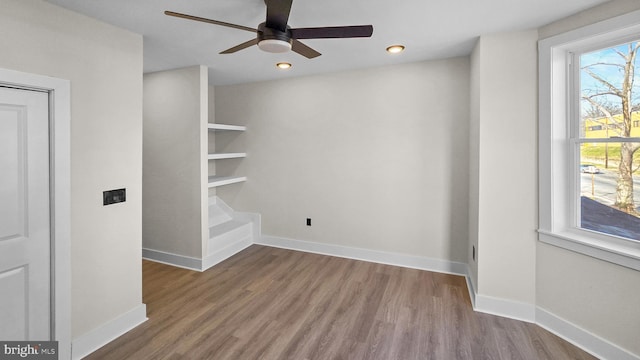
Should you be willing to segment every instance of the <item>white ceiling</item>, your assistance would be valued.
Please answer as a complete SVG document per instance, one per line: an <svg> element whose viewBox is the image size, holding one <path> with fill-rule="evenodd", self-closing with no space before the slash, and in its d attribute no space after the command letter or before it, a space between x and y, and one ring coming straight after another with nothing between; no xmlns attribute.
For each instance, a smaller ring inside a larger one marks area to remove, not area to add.
<svg viewBox="0 0 640 360"><path fill-rule="evenodd" d="M234 54L220 55L221 51L251 39L254 35L245 31L166 16L163 12L169 10L246 26L254 28L265 19L265 0L48 0L46 1L144 35L144 72L150 72L201 64L209 67L209 83L216 85L242 83L368 67L468 55L479 35L507 31L535 28L604 2L608 0L392 0L294 0L289 21L291 27L306 27L373 24L374 30L372 38L356 39L316 39L302 41L323 54L311 60L294 53L272 54L263 52L254 46ZM398 43L404 44L407 50L398 56L385 53L385 47ZM275 64L280 61L292 62L293 67L286 71L276 69Z"/></svg>

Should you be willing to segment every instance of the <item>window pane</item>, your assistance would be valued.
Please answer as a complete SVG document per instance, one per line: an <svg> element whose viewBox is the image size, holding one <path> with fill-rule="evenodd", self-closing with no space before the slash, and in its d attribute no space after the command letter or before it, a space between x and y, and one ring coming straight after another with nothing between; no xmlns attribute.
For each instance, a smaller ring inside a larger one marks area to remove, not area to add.
<svg viewBox="0 0 640 360"><path fill-rule="evenodd" d="M587 229L640 241L640 210L638 206L640 198L640 150L640 143L622 142L600 142L580 144L580 212L579 226ZM580 55L580 113L579 136L583 139L605 139L612 141L623 138L640 137L640 127L636 126L640 120L640 98L638 61L639 41L632 42Z"/></svg>
<svg viewBox="0 0 640 360"><path fill-rule="evenodd" d="M640 149L640 143L617 143L586 143L580 144L580 227L587 229L640 241Z"/></svg>
<svg viewBox="0 0 640 360"><path fill-rule="evenodd" d="M638 54L640 42L632 42L580 55L580 121L579 138L586 138L640 137L640 73L640 69L636 69L640 64Z"/></svg>

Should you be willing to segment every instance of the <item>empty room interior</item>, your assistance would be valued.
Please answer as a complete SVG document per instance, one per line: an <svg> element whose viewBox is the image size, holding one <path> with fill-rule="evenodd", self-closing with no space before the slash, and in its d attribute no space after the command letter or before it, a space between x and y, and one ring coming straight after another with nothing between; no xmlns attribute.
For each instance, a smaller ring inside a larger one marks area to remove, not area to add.
<svg viewBox="0 0 640 360"><path fill-rule="evenodd" d="M465 0L453 1L171 0L0 0L0 167L0 264L1 293L18 295L0 300L0 341L53 342L60 359L640 359L640 139L640 81L634 84L640 27L640 2L633 0ZM42 109L41 136L36 128L37 107ZM41 93L42 105L35 105L32 93Z"/></svg>

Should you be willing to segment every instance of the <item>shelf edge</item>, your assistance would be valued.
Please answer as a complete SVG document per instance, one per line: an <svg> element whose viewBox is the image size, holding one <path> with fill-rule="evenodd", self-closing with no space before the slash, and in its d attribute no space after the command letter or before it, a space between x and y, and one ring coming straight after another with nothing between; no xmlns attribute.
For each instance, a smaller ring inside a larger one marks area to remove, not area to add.
<svg viewBox="0 0 640 360"><path fill-rule="evenodd" d="M208 129L211 130L218 130L239 131L244 131L246 130L246 126L236 125L220 124L212 123L208 123Z"/></svg>
<svg viewBox="0 0 640 360"><path fill-rule="evenodd" d="M236 183L243 182L247 180L247 176L240 176L222 177L212 176L208 178L208 188L210 188L222 186Z"/></svg>
<svg viewBox="0 0 640 360"><path fill-rule="evenodd" d="M233 159L234 158L244 158L248 155L245 153L210 153L212 154L208 154L208 160Z"/></svg>

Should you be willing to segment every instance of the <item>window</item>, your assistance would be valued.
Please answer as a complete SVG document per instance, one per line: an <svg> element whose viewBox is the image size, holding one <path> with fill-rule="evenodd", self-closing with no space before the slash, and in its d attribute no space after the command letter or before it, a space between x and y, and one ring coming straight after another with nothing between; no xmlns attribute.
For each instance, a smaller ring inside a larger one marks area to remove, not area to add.
<svg viewBox="0 0 640 360"><path fill-rule="evenodd" d="M625 238L635 241L640 241L640 209L637 205L640 195L640 184L637 180L640 174L640 132L632 127L633 116L638 114L637 109L640 105L640 83L636 70L640 65L640 59L636 57L640 50L640 44L637 40L597 50L571 54L573 66L569 75L576 78L577 90L568 96L569 101L578 101L577 110L568 122L589 123L598 123L602 125L590 126L592 131L571 136L571 141L575 144L580 164L580 202L578 227Z"/></svg>
<svg viewBox="0 0 640 360"><path fill-rule="evenodd" d="M539 237L541 241L640 270L640 165L640 129L633 129L634 120L640 117L640 79L635 83L636 77L640 77L640 56L636 57L640 47L640 11L539 41L539 155L540 211ZM637 75L628 69L637 65Z"/></svg>

